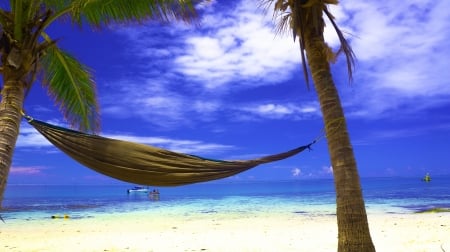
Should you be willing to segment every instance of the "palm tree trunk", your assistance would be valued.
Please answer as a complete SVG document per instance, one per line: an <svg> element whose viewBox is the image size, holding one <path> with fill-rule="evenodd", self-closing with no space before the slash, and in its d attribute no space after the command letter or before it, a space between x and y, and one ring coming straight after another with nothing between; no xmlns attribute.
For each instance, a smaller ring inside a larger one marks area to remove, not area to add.
<svg viewBox="0 0 450 252"><path fill-rule="evenodd" d="M3 81L4 85L1 92L0 113L0 208L1 210L4 194L5 191L14 150L19 132L19 129L21 120L21 116L20 112L23 106L25 85L23 81L21 81L21 73L18 71L9 71L8 67L5 67L3 74Z"/></svg>
<svg viewBox="0 0 450 252"><path fill-rule="evenodd" d="M357 166L349 136L343 111L338 93L331 75L330 67L327 55L327 46L324 41L322 33L313 31L305 31L305 48L308 59L308 62L322 111L328 143L328 149L330 154L334 177L336 194L338 234L338 252L369 252L375 250L370 234L363 196L361 189Z"/></svg>

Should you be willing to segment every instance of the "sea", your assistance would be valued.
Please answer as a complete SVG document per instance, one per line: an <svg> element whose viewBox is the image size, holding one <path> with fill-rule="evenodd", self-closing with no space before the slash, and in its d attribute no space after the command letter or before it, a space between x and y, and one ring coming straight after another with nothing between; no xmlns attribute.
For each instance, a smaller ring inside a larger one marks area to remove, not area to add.
<svg viewBox="0 0 450 252"><path fill-rule="evenodd" d="M175 215L227 213L242 214L251 214L260 212L283 213L292 213L310 215L334 215L336 211L336 197L333 179L306 179L305 180L233 182L223 181L208 182L176 187L149 187L150 191L154 189L160 192L159 200L153 200L148 193L130 193L126 191L136 185L128 184L108 185L8 185L6 190L0 215L4 221L12 221L35 220L47 218L59 218L65 216L72 218L88 218L103 214L128 213L144 211L155 214L162 213ZM425 182L418 178L404 178L400 177L384 178L362 178L361 182L367 213L408 213L419 212L436 208L450 209L450 176L445 177L433 177L432 182Z"/></svg>

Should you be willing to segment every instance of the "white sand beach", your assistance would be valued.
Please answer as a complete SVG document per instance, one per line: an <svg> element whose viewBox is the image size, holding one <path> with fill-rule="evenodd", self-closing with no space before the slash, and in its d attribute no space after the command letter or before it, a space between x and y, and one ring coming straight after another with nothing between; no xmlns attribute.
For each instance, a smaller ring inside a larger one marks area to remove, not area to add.
<svg viewBox="0 0 450 252"><path fill-rule="evenodd" d="M128 212L130 213L101 214L84 218L54 219L48 218L36 220L6 220L6 223L0 223L0 251L165 251L322 251L337 251L337 229L335 216L331 215L312 216L305 214L270 214L264 213L239 215L214 213L177 216L173 214L161 216L148 215L144 212ZM369 214L371 232L377 251L387 252L418 251L428 252L437 251L450 251L450 213L392 214L378 214Z"/></svg>

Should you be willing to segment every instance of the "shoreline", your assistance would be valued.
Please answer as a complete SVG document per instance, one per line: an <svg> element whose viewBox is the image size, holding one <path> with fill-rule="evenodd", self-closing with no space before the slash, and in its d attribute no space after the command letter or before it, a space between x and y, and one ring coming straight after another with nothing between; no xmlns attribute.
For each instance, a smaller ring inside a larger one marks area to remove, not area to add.
<svg viewBox="0 0 450 252"><path fill-rule="evenodd" d="M337 227L335 215L317 215L301 213L286 213L262 211L229 214L220 212L183 214L170 213L166 214L150 213L146 211L135 211L137 212L100 213L84 218L78 218L12 219L0 224L0 251L7 251L335 251L337 247ZM450 251L450 212L418 213L372 213L368 212L371 235L377 251L444 251Z"/></svg>

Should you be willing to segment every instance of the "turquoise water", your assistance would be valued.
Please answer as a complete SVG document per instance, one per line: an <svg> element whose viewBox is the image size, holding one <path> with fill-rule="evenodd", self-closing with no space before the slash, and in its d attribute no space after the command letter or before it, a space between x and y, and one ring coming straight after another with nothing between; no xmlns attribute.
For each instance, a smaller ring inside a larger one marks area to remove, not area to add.
<svg viewBox="0 0 450 252"><path fill-rule="evenodd" d="M135 185L82 186L66 185L57 186L35 185L8 185L3 203L3 208L1 215L5 220L49 218L53 215L62 215L67 214L74 218L81 218L92 217L99 214L109 214L138 211L145 211L156 214L161 213L179 215L223 213L240 214L251 214L257 212L294 213L312 215L324 215L335 214L335 194L333 180L329 179L321 180L303 180L275 182L240 182L226 183L221 181L168 188L158 188L161 194L159 201L150 200L147 194L143 193L128 194L127 190ZM363 178L361 182L368 212L397 213L413 212L438 207L450 208L450 177L433 178L432 182L426 183L416 178Z"/></svg>

